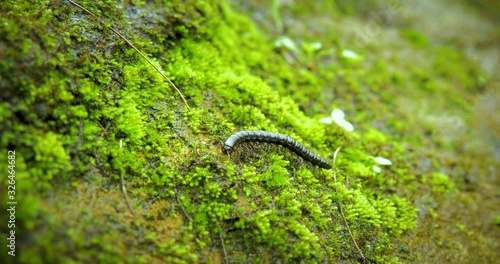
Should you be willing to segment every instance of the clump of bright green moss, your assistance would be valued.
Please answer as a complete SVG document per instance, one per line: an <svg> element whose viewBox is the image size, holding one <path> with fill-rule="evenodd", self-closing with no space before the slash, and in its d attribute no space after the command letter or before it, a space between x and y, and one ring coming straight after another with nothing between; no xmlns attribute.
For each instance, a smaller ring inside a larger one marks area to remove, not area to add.
<svg viewBox="0 0 500 264"><path fill-rule="evenodd" d="M21 261L28 261L44 252L49 252L40 262L87 262L91 260L113 263L125 261L147 263L158 261L173 263L216 262L226 258L233 262L268 263L302 261L317 263L343 261L355 263L360 257L352 242L340 212L342 207L357 242L368 260L396 263L411 256L396 241L417 226L417 211L412 196L416 188L431 187L434 193L444 195L456 187L445 174L432 172L417 182L404 146L388 132L403 130L396 117L387 122L394 127L377 129L368 122L372 116L344 102L328 102L332 92L330 82L335 76L339 95L350 95L361 107L369 103L390 102L390 96L381 94L384 86L402 82L403 75L392 75L381 60L366 70L361 62L353 63L341 59L336 46L318 53L312 41L303 41L297 61L287 60L271 38L259 32L248 18L236 12L224 1L133 2L118 6L102 1L80 3L110 24L102 25L68 2L42 1L30 6L7 1L1 4L1 45L10 47L0 65L2 73L0 81L6 102L0 104L0 125L6 128L1 140L1 147L17 151L19 250L23 252ZM287 134L331 161L337 146L344 146L336 163L337 172L315 168L279 147L249 149L244 146L230 158L219 149L227 136L240 129L260 129ZM193 109L187 109L172 88L139 56L108 29L112 24L139 46L182 91ZM329 114L334 104L359 113L353 118L360 131L349 133L336 126L321 123L318 119ZM442 78L451 77L443 65L443 58L461 59L443 49L433 64ZM394 164L380 172L373 171L373 155L392 159ZM138 219L132 219L120 190L120 177L124 178L129 198ZM427 45L419 34L408 31L405 36L423 48ZM158 226L172 227L170 231L158 231Z"/></svg>

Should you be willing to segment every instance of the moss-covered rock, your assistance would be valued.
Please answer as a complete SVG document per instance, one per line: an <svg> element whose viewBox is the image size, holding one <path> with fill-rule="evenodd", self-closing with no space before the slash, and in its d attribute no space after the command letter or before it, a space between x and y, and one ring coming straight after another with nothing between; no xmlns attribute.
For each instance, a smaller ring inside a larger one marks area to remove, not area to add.
<svg viewBox="0 0 500 264"><path fill-rule="evenodd" d="M368 262L382 263L451 261L466 257L466 250L477 247L482 256L463 260L495 260L493 238L473 225L477 219L461 218L456 211L474 206L473 196L467 193L460 176L472 169L471 161L477 161L476 172L483 175L495 161L466 154L464 158L456 157L467 134L448 135L441 124L459 120L458 128L471 122L473 96L487 88L488 77L458 49L433 44L425 34L409 28L400 31L395 45L432 59L409 65L405 56L394 51L387 60L382 45L350 49L340 24L330 32L293 29L285 36L289 24L327 23L349 20L357 11L368 12L357 3L326 4L323 9L309 2L285 4L275 1L269 8L263 3L235 8L225 1L127 1L120 4L110 1L83 1L79 3L101 19L96 19L69 1L3 1L0 5L0 97L1 150L15 150L15 229L2 224L2 237L16 231L16 257L9 256L5 246L0 255L9 262L38 263L66 262L137 263L317 263L332 262L355 263L363 259L351 238L351 233ZM336 171L316 168L282 147L246 143L229 156L221 151L222 142L233 132L246 129L284 133L331 161L337 148L343 146L335 162ZM185 105L170 83L110 28L116 29L148 56L152 63L180 88L190 107ZM334 108L342 108L356 129L351 133L333 122L322 122ZM249 18L254 10L264 10L260 28ZM3 192L0 201L5 213L11 193ZM490 216L491 226L498 229L498 214ZM0 187L6 191L9 178L1 178ZM445 110L454 111L454 119L441 113ZM2 214L1 223L9 222Z"/></svg>

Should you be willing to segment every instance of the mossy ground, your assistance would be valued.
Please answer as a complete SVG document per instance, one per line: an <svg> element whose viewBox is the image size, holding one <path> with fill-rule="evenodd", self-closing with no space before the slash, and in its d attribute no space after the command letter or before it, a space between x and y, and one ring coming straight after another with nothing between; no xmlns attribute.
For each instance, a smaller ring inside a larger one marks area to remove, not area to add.
<svg viewBox="0 0 500 264"><path fill-rule="evenodd" d="M0 87L2 91L0 107L1 150L16 149L16 253L16 258L9 257L4 245L0 255L9 262L42 263L100 262L105 263L278 263L359 262L360 258L349 236L339 211L341 205L354 235L368 261L380 263L496 262L499 243L497 181L498 162L488 144L498 142L498 122L477 105L485 95L495 95L495 76L485 72L458 47L437 43L429 36L399 21L398 28L374 19L359 22L356 14L369 14L371 10L401 12L405 7L394 5L343 3L316 6L310 1L287 3L258 1L253 4L235 2L187 1L125 1L118 5L113 1L85 1L79 2L107 22L103 26L67 1L3 1L0 5ZM343 146L336 164L336 182L332 171L315 168L280 147L243 146L230 157L221 152L221 143L231 134L242 129L260 129L289 135L331 162L336 147ZM111 31L109 25L116 27L153 60L184 93L191 108L184 106L181 99L150 65ZM356 129L352 134L337 125L318 122L336 108L344 110ZM130 213L120 188L120 175L124 177L128 195L137 218ZM381 172L374 172L376 155L391 160L392 165L383 167ZM5 213L7 196L2 195L1 204ZM7 182L1 179L0 186L5 191ZM2 224L2 235L10 231ZM486 132L474 128L486 125ZM8 222L2 212L2 223Z"/></svg>

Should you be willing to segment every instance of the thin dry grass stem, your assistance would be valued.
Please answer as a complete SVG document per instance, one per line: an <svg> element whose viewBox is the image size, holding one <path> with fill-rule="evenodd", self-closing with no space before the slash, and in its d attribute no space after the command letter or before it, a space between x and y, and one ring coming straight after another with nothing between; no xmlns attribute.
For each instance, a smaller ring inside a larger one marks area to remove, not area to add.
<svg viewBox="0 0 500 264"><path fill-rule="evenodd" d="M124 187L123 173L120 174L121 189L123 194L125 198L126 203L130 211L135 218L137 218L137 216L132 208L132 207L128 199L128 198L125 186Z"/></svg>
<svg viewBox="0 0 500 264"><path fill-rule="evenodd" d="M225 264L229 264L229 260L228 259L226 250L224 241L222 235L222 230L221 232L220 230L219 235L221 242L223 254Z"/></svg>
<svg viewBox="0 0 500 264"><path fill-rule="evenodd" d="M123 171L122 173L121 171L120 176L120 184L121 190L123 194L127 205L129 209L133 216L137 219L137 216L134 211L129 201L126 189L124 183ZM122 140L120 140L120 150L122 147Z"/></svg>
<svg viewBox="0 0 500 264"><path fill-rule="evenodd" d="M341 204L339 202L339 206L340 212L347 230L356 249L360 255L363 261L365 260L364 254L363 254L356 241L352 233L348 223L345 217ZM336 176L336 162L337 156L342 147L339 147L334 153L333 163L334 181L336 183L337 183ZM346 187L347 185L347 177L346 175Z"/></svg>
<svg viewBox="0 0 500 264"><path fill-rule="evenodd" d="M342 148L343 147L339 147L339 149L338 147L334 153L333 161L334 169L333 168L334 176L334 182L337 182L336 175L336 171L335 166L337 158L337 156L339 152Z"/></svg>
<svg viewBox="0 0 500 264"><path fill-rule="evenodd" d="M179 205L180 208L184 216L187 220L188 222L192 222L193 221L192 219L185 209L181 202L179 198L179 194L178 190L175 190L176 195L174 196L176 196L176 200Z"/></svg>
<svg viewBox="0 0 500 264"><path fill-rule="evenodd" d="M363 254L356 241L352 233L348 223L343 212L342 205L341 207L339 203L339 207L340 209L341 215L346 226L349 234L355 247L360 255L363 261L364 260L365 260L364 254Z"/></svg>
<svg viewBox="0 0 500 264"><path fill-rule="evenodd" d="M110 26L109 28L132 48L138 53L169 83L180 96L184 103L188 109L191 109L188 104L185 98L181 92L171 80L155 65L154 65L152 61L134 45L118 31L114 28ZM71 0L67 0L71 3L84 11L93 17L100 23L104 26L106 26L103 20L102 20L91 12L79 4Z"/></svg>

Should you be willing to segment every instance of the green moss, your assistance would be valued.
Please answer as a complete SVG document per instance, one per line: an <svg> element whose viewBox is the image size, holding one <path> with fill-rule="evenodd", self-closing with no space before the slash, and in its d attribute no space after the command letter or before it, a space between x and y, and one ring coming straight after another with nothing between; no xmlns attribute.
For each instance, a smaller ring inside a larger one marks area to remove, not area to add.
<svg viewBox="0 0 500 264"><path fill-rule="evenodd" d="M459 52L451 48L444 47L436 49L436 55L433 64L434 70L437 75L448 78L456 83L461 85L471 92L477 92L477 88L482 86L478 85L480 75L478 71L473 62L472 62Z"/></svg>
<svg viewBox="0 0 500 264"><path fill-rule="evenodd" d="M432 173L431 175L423 178L424 183L428 181L431 185L432 186L432 190L437 193L446 193L455 190L455 188L454 184L447 175L440 173Z"/></svg>
<svg viewBox="0 0 500 264"><path fill-rule="evenodd" d="M495 223L496 225L500 225L500 216L495 216L494 221L495 219Z"/></svg>
<svg viewBox="0 0 500 264"><path fill-rule="evenodd" d="M410 29L403 32L402 33L402 37L409 41L411 44L418 48L423 48L428 46L429 45L429 41L426 36L423 33Z"/></svg>
<svg viewBox="0 0 500 264"><path fill-rule="evenodd" d="M279 157L273 156L271 160L272 164L270 168L267 171L265 177L267 187L271 189L276 187L285 188L290 184L290 178L288 174L288 172L285 168L286 166L289 162L281 159L281 157Z"/></svg>
<svg viewBox="0 0 500 264"><path fill-rule="evenodd" d="M386 135L380 131L379 131L375 129L371 129L365 133L364 138L366 141L370 142L370 141L381 145L386 144L388 140Z"/></svg>
<svg viewBox="0 0 500 264"><path fill-rule="evenodd" d="M328 36L291 33L288 39L295 48L276 45L276 36L260 32L247 16L237 13L225 1L132 2L118 6L102 1L80 3L106 21L102 25L67 2L42 1L32 5L3 2L0 6L2 13L0 46L7 47L0 65L2 90L6 100L0 104L0 125L6 129L1 140L1 148L16 149L19 208L17 218L21 228L19 246L25 263L43 254L42 262L86 262L93 260L106 263L128 262L140 263L163 262L174 263L217 262L226 257L232 262L354 262L359 258L338 209L342 206L355 238L369 260L387 263L404 262L425 251L409 252L405 245L417 228L417 211L439 222L441 198L458 192L450 168L438 155L441 138L433 135L428 142L393 99L396 94L413 92L429 97L451 92L455 84L463 87L440 106L452 105L466 112L472 110L469 101L460 98L485 82L473 64L463 66L467 59L453 48L432 47L424 34L408 30L400 34L421 51L436 55L431 65L404 66L396 59L373 58L372 50L359 49L360 59L353 62L345 57L338 31ZM337 173L316 168L281 147L241 146L229 156L222 153L220 146L227 136L241 129L261 129L287 134L330 162L337 147L343 147L336 162ZM312 5L291 4L279 6L274 2L274 23L281 29L281 15L293 14L307 20L319 12L338 15L337 5L328 4L323 11ZM188 110L167 82L134 51L108 29L116 27L152 59L182 91L192 108ZM333 105L350 113L357 130L350 134L337 126L320 123L319 119L329 114ZM393 162L380 173L373 172L374 156L384 156ZM120 176L123 176L129 200L139 219L132 219L121 192ZM421 165L428 161L432 170L444 173L431 173ZM452 225L467 235L466 225ZM341 9L349 8L347 3L340 3Z"/></svg>
<svg viewBox="0 0 500 264"><path fill-rule="evenodd" d="M62 177L68 173L72 168L70 162L70 158L66 152L66 151L59 139L57 135L49 131L47 134L34 138L34 145L33 149L35 154L34 159L39 165L30 169L30 174L36 179L35 182L40 184L39 188L49 189L50 185L49 182L56 176Z"/></svg>

